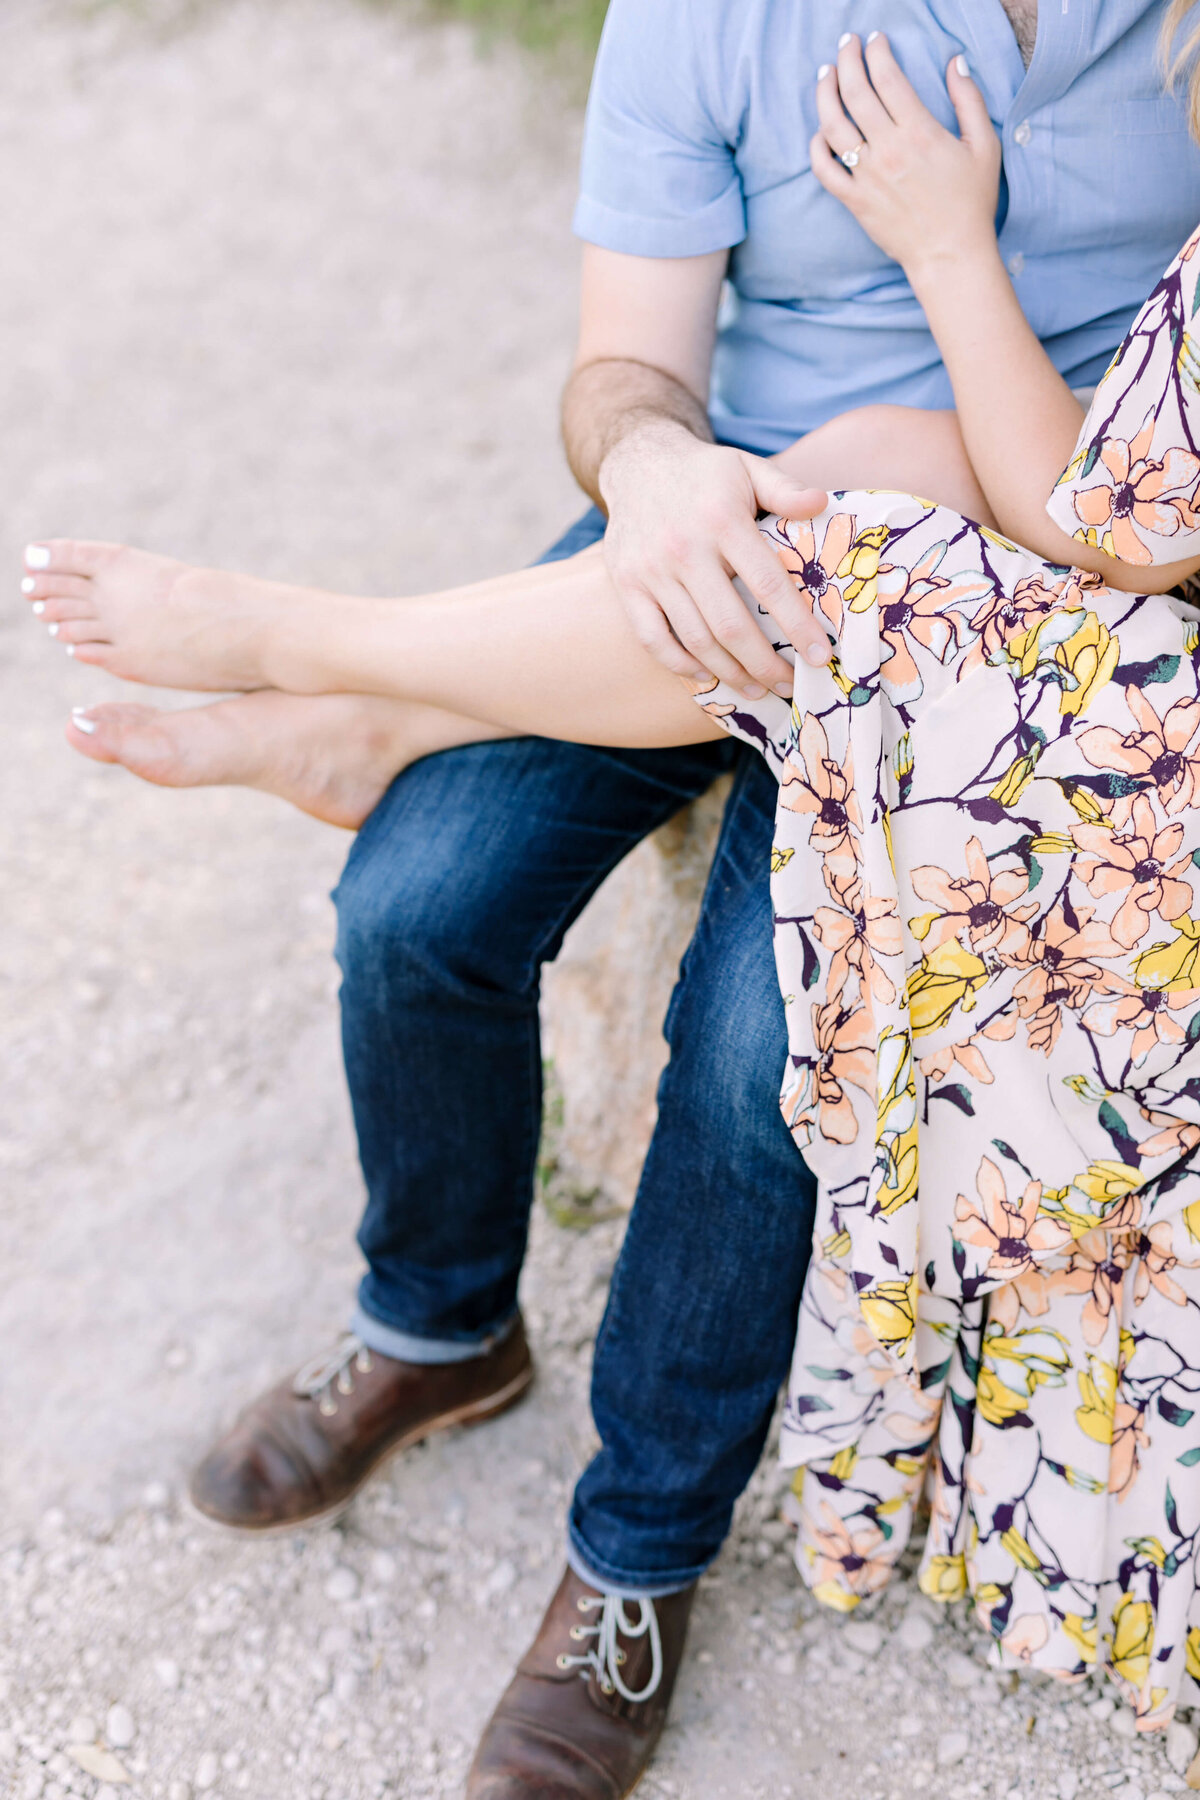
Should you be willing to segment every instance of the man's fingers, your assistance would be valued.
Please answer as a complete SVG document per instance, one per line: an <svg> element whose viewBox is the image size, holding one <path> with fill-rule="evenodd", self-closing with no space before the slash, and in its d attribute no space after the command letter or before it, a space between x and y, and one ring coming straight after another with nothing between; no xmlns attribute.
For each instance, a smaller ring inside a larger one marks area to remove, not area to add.
<svg viewBox="0 0 1200 1800"><path fill-rule="evenodd" d="M791 671L735 588L728 575L722 569L715 568L687 576L689 593L718 651L733 659L747 672L737 684L752 697L758 698L769 688L791 690ZM753 689L746 687L747 678Z"/></svg>
<svg viewBox="0 0 1200 1800"><path fill-rule="evenodd" d="M860 149L863 143L863 134L853 120L847 115L840 96L837 69L827 68L818 80L816 92L818 118L825 141L836 157Z"/></svg>
<svg viewBox="0 0 1200 1800"><path fill-rule="evenodd" d="M972 76L965 56L959 54L951 62L947 71L947 88L957 116L961 138L974 150L982 150L997 144L998 140L982 93Z"/></svg>
<svg viewBox="0 0 1200 1800"><path fill-rule="evenodd" d="M725 553L754 600L769 613L781 633L810 665L819 666L830 660L831 648L827 631L813 615L812 604L808 595L799 591L766 540L756 529L727 547ZM790 693L791 673L789 669L787 683Z"/></svg>
<svg viewBox="0 0 1200 1800"><path fill-rule="evenodd" d="M838 48L837 77L842 104L867 141L877 141L894 128L894 121L883 101L873 87L864 62L859 38L851 34L849 41Z"/></svg>
<svg viewBox="0 0 1200 1800"><path fill-rule="evenodd" d="M618 585L618 590L637 639L650 654L673 673L692 680L710 672L684 649L674 634L658 601L645 590L629 585Z"/></svg>
<svg viewBox="0 0 1200 1800"><path fill-rule="evenodd" d="M875 32L868 38L865 50L865 61L872 85L896 125L909 126L931 116L897 63L886 34Z"/></svg>
<svg viewBox="0 0 1200 1800"><path fill-rule="evenodd" d="M733 652L719 641L711 628L700 605L688 589L679 586L661 597L673 632L702 666L723 682L752 699L762 698L766 686L754 677ZM775 653L768 644L768 653L773 660Z"/></svg>
<svg viewBox="0 0 1200 1800"><path fill-rule="evenodd" d="M768 512L787 518L809 519L828 504L828 495L825 491L802 485L772 462L747 455L746 460L758 506Z"/></svg>

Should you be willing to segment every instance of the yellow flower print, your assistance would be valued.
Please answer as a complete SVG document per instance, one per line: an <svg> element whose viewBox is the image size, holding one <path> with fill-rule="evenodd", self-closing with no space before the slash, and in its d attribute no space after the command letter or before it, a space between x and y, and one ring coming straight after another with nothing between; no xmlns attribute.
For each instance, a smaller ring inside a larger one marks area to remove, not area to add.
<svg viewBox="0 0 1200 1800"><path fill-rule="evenodd" d="M914 765L914 755L910 733L906 732L901 737L893 750L891 760L894 773L898 779L910 773Z"/></svg>
<svg viewBox="0 0 1200 1800"><path fill-rule="evenodd" d="M1021 675L1026 677L1032 675L1047 651L1053 653L1060 643L1072 637L1083 622L1086 616L1081 609L1059 609L1038 619L1024 631L1014 634L1006 640L1005 651L1008 660L1017 666Z"/></svg>
<svg viewBox="0 0 1200 1800"><path fill-rule="evenodd" d="M1137 1341L1132 1332L1125 1327L1121 1327L1119 1333L1119 1369L1123 1372L1128 1366L1137 1348Z"/></svg>
<svg viewBox="0 0 1200 1800"><path fill-rule="evenodd" d="M1062 1333L1043 1327L1033 1327L1006 1335L1001 1327L992 1325L983 1342L983 1360L978 1383L978 1409L988 1423L999 1425L1026 1410L1037 1388L1044 1385L1058 1387L1064 1385L1071 1355Z"/></svg>
<svg viewBox="0 0 1200 1800"><path fill-rule="evenodd" d="M1200 1683L1200 1627L1193 1627L1188 1630L1186 1641L1186 1668L1188 1675L1194 1680Z"/></svg>
<svg viewBox="0 0 1200 1800"><path fill-rule="evenodd" d="M964 1597L967 1591L967 1579L964 1555L942 1554L931 1557L919 1576L919 1587L927 1597L943 1603L955 1601Z"/></svg>
<svg viewBox="0 0 1200 1800"><path fill-rule="evenodd" d="M839 578L851 577L843 596L853 612L863 612L875 605L877 598L877 582L882 550L890 533L887 524L879 524L865 529L856 535L845 556L837 566L836 573Z"/></svg>
<svg viewBox="0 0 1200 1800"><path fill-rule="evenodd" d="M1194 337L1190 332L1184 331L1182 338L1176 364L1181 381L1195 392L1200 392L1200 354Z"/></svg>
<svg viewBox="0 0 1200 1800"><path fill-rule="evenodd" d="M1184 621L1182 637L1184 653L1192 656L1200 646L1200 625L1195 621Z"/></svg>
<svg viewBox="0 0 1200 1800"><path fill-rule="evenodd" d="M1189 1235L1194 1242L1200 1243L1200 1199L1183 1210L1182 1216Z"/></svg>
<svg viewBox="0 0 1200 1800"><path fill-rule="evenodd" d="M828 1259L836 1261L844 1258L849 1255L852 1247L852 1242L849 1231L843 1229L828 1236L823 1242L821 1247L823 1255Z"/></svg>
<svg viewBox="0 0 1200 1800"><path fill-rule="evenodd" d="M1002 1534L1001 1543L1012 1559L1031 1573L1041 1570L1041 1560L1026 1539L1016 1527L1012 1526Z"/></svg>
<svg viewBox="0 0 1200 1800"><path fill-rule="evenodd" d="M1008 810L1015 806L1033 778L1042 749L1039 745L1036 750L1016 759L1002 777L989 791L989 797Z"/></svg>
<svg viewBox="0 0 1200 1800"><path fill-rule="evenodd" d="M1095 1208L1103 1212L1143 1184L1144 1177L1139 1170L1115 1160L1100 1160L1090 1164L1087 1170L1073 1179L1070 1187L1082 1193Z"/></svg>
<svg viewBox="0 0 1200 1800"><path fill-rule="evenodd" d="M1085 823L1108 829L1114 829L1113 822L1104 808L1092 793L1080 787L1073 781L1062 779L1057 782L1064 797L1081 820Z"/></svg>
<svg viewBox="0 0 1200 1800"><path fill-rule="evenodd" d="M981 958L966 950L953 938L944 942L923 958L919 966L908 978L908 992L914 1036L926 1035L944 1025L958 1006L964 1013L973 1010L976 992L989 980L987 966Z"/></svg>
<svg viewBox="0 0 1200 1800"><path fill-rule="evenodd" d="M1088 1372L1079 1372L1077 1379L1082 1402L1075 1410L1076 1420L1081 1430L1092 1440L1101 1444L1112 1444L1118 1378L1116 1366L1099 1358L1090 1357Z"/></svg>
<svg viewBox="0 0 1200 1800"><path fill-rule="evenodd" d="M1139 1690L1144 1684L1149 1674L1154 1643L1154 1617L1152 1605L1147 1601L1136 1601L1132 1594L1124 1594L1113 1612L1111 1640L1112 1647L1111 1662L1114 1671Z"/></svg>
<svg viewBox="0 0 1200 1800"><path fill-rule="evenodd" d="M1100 622L1096 614L1089 611L1079 629L1056 649L1055 660L1067 679L1059 703L1060 714L1077 715L1086 710L1097 691L1109 682L1120 657L1119 641Z"/></svg>
<svg viewBox="0 0 1200 1800"><path fill-rule="evenodd" d="M1049 832L1033 838L1030 848L1034 854L1045 855L1070 853L1074 851L1075 846L1072 839L1066 834L1059 832Z"/></svg>
<svg viewBox="0 0 1200 1800"><path fill-rule="evenodd" d="M1097 1658L1098 1638L1098 1624L1096 1615L1091 1613L1086 1620L1082 1615L1067 1613L1062 1620L1063 1633L1076 1645L1082 1661L1089 1664L1095 1663Z"/></svg>
<svg viewBox="0 0 1200 1800"><path fill-rule="evenodd" d="M979 1585L973 1596L976 1608L984 1623L988 1622L991 1610L1006 1597L1006 1590L995 1583L987 1582Z"/></svg>
<svg viewBox="0 0 1200 1800"><path fill-rule="evenodd" d="M825 1581L814 1586L812 1590L815 1599L823 1605L840 1612L852 1612L860 1603L863 1596L850 1592L835 1581Z"/></svg>
<svg viewBox="0 0 1200 1800"><path fill-rule="evenodd" d="M772 875L777 874L791 862L795 854L794 847L785 848L773 845L771 852L770 865L770 871Z"/></svg>
<svg viewBox="0 0 1200 1800"><path fill-rule="evenodd" d="M885 1280L859 1295L859 1304L865 1322L879 1344L886 1350L902 1353L911 1342L915 1329L915 1314L917 1295L917 1278L915 1270L909 1280Z"/></svg>
<svg viewBox="0 0 1200 1800"><path fill-rule="evenodd" d="M1165 1565L1167 1553L1161 1541L1155 1536L1126 1539L1127 1546L1134 1551L1136 1555L1144 1558L1161 1571Z"/></svg>
<svg viewBox="0 0 1200 1800"><path fill-rule="evenodd" d="M885 1176L878 1195L880 1209L887 1217L916 1197L919 1171L917 1106L911 1044L908 1034L888 1029L880 1038L877 1055L877 1144L880 1149Z"/></svg>
<svg viewBox="0 0 1200 1800"><path fill-rule="evenodd" d="M1175 940L1157 942L1134 958L1132 966L1135 979L1140 986L1167 992L1179 992L1200 988L1200 923L1184 915L1171 921L1177 933Z"/></svg>
<svg viewBox="0 0 1200 1800"><path fill-rule="evenodd" d="M828 1467L829 1474L842 1481L848 1480L853 1473L858 1460L858 1451L856 1446L850 1445L837 1453L830 1461Z"/></svg>

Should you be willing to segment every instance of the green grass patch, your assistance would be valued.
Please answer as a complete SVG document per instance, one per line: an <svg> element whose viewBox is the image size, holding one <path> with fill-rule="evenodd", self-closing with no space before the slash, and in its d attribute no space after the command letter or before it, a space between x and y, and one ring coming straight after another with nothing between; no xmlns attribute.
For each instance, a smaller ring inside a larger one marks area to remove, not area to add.
<svg viewBox="0 0 1200 1800"><path fill-rule="evenodd" d="M588 56L594 55L607 7L607 0L426 0L430 10L442 16L461 18L473 23L490 35L509 34L530 48L544 50L565 50Z"/></svg>

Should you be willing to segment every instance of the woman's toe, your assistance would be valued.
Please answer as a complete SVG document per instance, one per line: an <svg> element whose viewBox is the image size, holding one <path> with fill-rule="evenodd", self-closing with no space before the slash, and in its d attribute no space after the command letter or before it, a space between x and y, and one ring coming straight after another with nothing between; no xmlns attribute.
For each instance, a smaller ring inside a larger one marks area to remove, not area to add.
<svg viewBox="0 0 1200 1800"><path fill-rule="evenodd" d="M21 582L21 593L34 605L52 599L92 600L94 593L93 584L90 578L52 572L26 575Z"/></svg>
<svg viewBox="0 0 1200 1800"><path fill-rule="evenodd" d="M65 617L51 618L47 604L47 633L64 646L80 646L88 644L99 644L111 642L107 629L95 616Z"/></svg>
<svg viewBox="0 0 1200 1800"><path fill-rule="evenodd" d="M24 564L27 571L34 575L50 573L80 577L89 577L95 575L120 552L121 546L85 540L49 539L27 545L24 554Z"/></svg>

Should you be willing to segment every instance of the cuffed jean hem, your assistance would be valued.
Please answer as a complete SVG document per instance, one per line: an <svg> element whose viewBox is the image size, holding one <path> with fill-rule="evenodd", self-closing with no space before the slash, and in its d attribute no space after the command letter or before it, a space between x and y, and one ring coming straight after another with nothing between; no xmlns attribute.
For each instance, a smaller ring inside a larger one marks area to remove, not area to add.
<svg viewBox="0 0 1200 1800"><path fill-rule="evenodd" d="M517 1323L518 1314L514 1312L509 1318L480 1339L468 1342L423 1337L391 1327L374 1318L359 1305L351 1318L349 1329L369 1348L384 1356L409 1363L430 1365L463 1362L488 1354L507 1338Z"/></svg>
<svg viewBox="0 0 1200 1800"><path fill-rule="evenodd" d="M567 1563L577 1576L599 1592L625 1600L663 1598L689 1588L705 1571L706 1565L674 1578L658 1576L643 1579L605 1565L584 1549L576 1531L569 1527L567 1542Z"/></svg>

